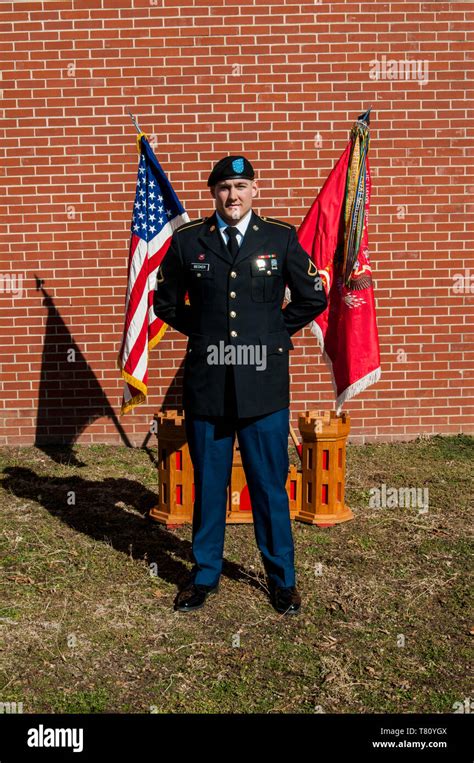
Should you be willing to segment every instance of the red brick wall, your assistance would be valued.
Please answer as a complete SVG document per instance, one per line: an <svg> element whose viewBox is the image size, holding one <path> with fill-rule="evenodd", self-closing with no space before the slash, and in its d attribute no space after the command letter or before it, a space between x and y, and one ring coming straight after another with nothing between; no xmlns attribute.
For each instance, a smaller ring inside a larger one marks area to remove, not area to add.
<svg viewBox="0 0 474 763"><path fill-rule="evenodd" d="M372 104L371 157L373 175L369 243L374 272L382 359L382 380L345 406L352 419L352 440L409 438L424 433L472 432L472 339L470 335L474 288L468 194L472 192L472 104L467 81L472 58L467 52L472 4L443 2L287 3L245 5L234 0L186 3L180 1L75 0L71 2L17 2L0 4L3 106L2 177L7 190L1 270L1 444L31 444L37 433L53 442L145 442L153 412L164 402L180 404L178 371L187 340L171 328L151 355L149 403L118 420L123 387L114 362L121 342L129 233L137 166L134 128L126 112L132 110L151 139L158 137L157 155L191 218L213 212L206 182L213 161L228 153L245 153L256 167L262 188L255 211L299 224L344 147L354 118ZM292 358L292 416L309 407L334 407L330 380L308 327L298 334ZM419 78L394 78L386 69L375 79L373 63L419 61ZM35 275L44 280L43 292L36 289Z"/></svg>

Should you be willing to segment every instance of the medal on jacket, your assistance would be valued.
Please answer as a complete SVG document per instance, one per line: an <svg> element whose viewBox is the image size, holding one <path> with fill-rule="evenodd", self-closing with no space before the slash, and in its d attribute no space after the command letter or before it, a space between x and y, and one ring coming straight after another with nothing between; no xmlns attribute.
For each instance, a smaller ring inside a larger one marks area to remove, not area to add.
<svg viewBox="0 0 474 763"><path fill-rule="evenodd" d="M262 272L268 269L269 267L273 270L278 270L278 261L276 255L272 254L264 254L258 256L256 260L256 265L259 272Z"/></svg>

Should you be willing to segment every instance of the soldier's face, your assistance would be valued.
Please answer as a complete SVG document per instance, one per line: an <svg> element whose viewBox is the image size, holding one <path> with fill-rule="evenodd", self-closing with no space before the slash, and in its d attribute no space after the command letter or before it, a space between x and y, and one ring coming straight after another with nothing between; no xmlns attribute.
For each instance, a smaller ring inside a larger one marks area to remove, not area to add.
<svg viewBox="0 0 474 763"><path fill-rule="evenodd" d="M210 189L211 193L215 200L215 207L217 211L228 224L237 223L251 208L253 198L257 195L258 191L257 181L253 180L239 178L222 180Z"/></svg>

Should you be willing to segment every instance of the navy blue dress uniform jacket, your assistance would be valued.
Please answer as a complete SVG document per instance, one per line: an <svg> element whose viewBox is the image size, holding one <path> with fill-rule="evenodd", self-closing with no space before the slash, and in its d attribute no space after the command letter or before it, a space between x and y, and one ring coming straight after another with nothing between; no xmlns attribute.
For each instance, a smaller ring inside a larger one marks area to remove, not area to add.
<svg viewBox="0 0 474 763"><path fill-rule="evenodd" d="M295 226L282 221L260 216L251 210L251 218L234 261L219 231L216 215L186 223L174 231L170 245L158 270L153 303L155 314L172 327L189 337L185 359L183 385L183 408L196 415L250 417L266 414L290 406L289 351L295 348L290 337L327 308L326 295L317 269L298 241ZM291 301L282 309L286 284L291 292ZM185 304L186 291L189 297L189 304Z"/></svg>

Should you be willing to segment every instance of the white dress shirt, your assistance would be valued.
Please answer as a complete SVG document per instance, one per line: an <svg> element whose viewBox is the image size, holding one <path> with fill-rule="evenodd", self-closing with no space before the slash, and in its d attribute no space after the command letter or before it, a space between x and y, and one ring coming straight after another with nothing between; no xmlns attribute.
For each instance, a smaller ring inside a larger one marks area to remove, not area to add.
<svg viewBox="0 0 474 763"><path fill-rule="evenodd" d="M234 226L237 230L237 242L240 248L244 236L250 221L251 215L252 210L250 209L238 223ZM224 221L216 210L216 215L218 223L219 229L225 244L227 245L229 237L225 230L228 226L228 223Z"/></svg>

